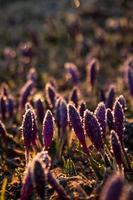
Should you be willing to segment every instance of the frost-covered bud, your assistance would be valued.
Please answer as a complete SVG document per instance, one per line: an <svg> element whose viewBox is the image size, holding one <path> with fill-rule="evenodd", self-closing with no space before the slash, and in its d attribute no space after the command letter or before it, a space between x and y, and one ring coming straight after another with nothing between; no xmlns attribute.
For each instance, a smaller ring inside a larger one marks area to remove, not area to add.
<svg viewBox="0 0 133 200"><path fill-rule="evenodd" d="M72 101L75 105L76 109L78 107L79 93L78 89L76 87L74 88L73 89L70 95L70 101Z"/></svg>
<svg viewBox="0 0 133 200"><path fill-rule="evenodd" d="M22 88L20 92L19 103L20 108L23 109L25 105L28 100L28 99L31 94L34 87L34 85L33 81L30 80L26 82L26 83Z"/></svg>
<svg viewBox="0 0 133 200"><path fill-rule="evenodd" d="M110 108L107 108L106 113L107 124L108 126L109 131L114 130L115 130L114 119L113 118L113 114Z"/></svg>
<svg viewBox="0 0 133 200"><path fill-rule="evenodd" d="M104 137L105 139L106 131L106 108L104 103L102 102L100 102L97 107L95 111L95 114L97 118L99 123L102 130L103 139Z"/></svg>
<svg viewBox="0 0 133 200"><path fill-rule="evenodd" d="M43 103L41 99L39 99L34 102L34 103L37 114L37 116L40 122L42 123L44 118L44 108Z"/></svg>
<svg viewBox="0 0 133 200"><path fill-rule="evenodd" d="M73 105L69 104L68 110L69 118L70 123L76 135L79 140L79 141L83 147L84 151L88 152L88 151L85 140L84 129L83 130L81 119L79 114L77 110Z"/></svg>
<svg viewBox="0 0 133 200"><path fill-rule="evenodd" d="M20 200L29 200L31 197L33 193L34 188L33 187L31 176L30 170L28 169L24 179L23 185L21 191Z"/></svg>
<svg viewBox="0 0 133 200"><path fill-rule="evenodd" d="M122 154L122 150L121 145L116 133L114 133L116 132L112 130L111 132L112 136L111 140L112 142L112 146L113 152L116 162L120 168L121 168L121 167L123 163Z"/></svg>
<svg viewBox="0 0 133 200"><path fill-rule="evenodd" d="M117 100L121 105L124 111L126 108L126 101L123 95L120 95L117 99Z"/></svg>
<svg viewBox="0 0 133 200"><path fill-rule="evenodd" d="M63 134L64 133L66 129L68 119L67 121L67 104L65 100L61 99L60 104L60 108L59 106L60 112L60 125L62 133Z"/></svg>
<svg viewBox="0 0 133 200"><path fill-rule="evenodd" d="M106 108L108 108L112 109L115 97L115 93L114 86L111 85L109 89L106 101L105 106L106 104Z"/></svg>
<svg viewBox="0 0 133 200"><path fill-rule="evenodd" d="M129 66L128 69L128 74L127 72L128 78L128 82L130 94L133 98L133 68L132 70Z"/></svg>
<svg viewBox="0 0 133 200"><path fill-rule="evenodd" d="M41 199L45 199L44 198L46 195L46 191L47 179L47 175L45 171L45 167L44 169L43 166L42 161L41 163L39 159L34 159L32 166L32 175L33 185L38 195Z"/></svg>
<svg viewBox="0 0 133 200"><path fill-rule="evenodd" d="M33 124L32 123L32 114L30 109L27 109L23 117L22 126L22 130L24 142L24 145L27 149L30 148L32 139L31 140L32 128Z"/></svg>
<svg viewBox="0 0 133 200"><path fill-rule="evenodd" d="M57 95L55 89L51 84L47 83L45 89L46 96L46 100L50 108L54 108L55 106Z"/></svg>
<svg viewBox="0 0 133 200"><path fill-rule="evenodd" d="M124 179L122 175L118 173L113 174L111 177L110 176L107 180L104 186L103 187L100 197L100 200L112 200L110 199L120 200L120 196L121 197L124 186Z"/></svg>
<svg viewBox="0 0 133 200"><path fill-rule="evenodd" d="M60 106L61 98L58 98L56 102L55 109L55 118L57 127L60 128Z"/></svg>
<svg viewBox="0 0 133 200"><path fill-rule="evenodd" d="M32 128L31 141L33 145L36 145L36 143L38 131L37 117L35 112L33 111L35 110L31 110L32 118Z"/></svg>
<svg viewBox="0 0 133 200"><path fill-rule="evenodd" d="M36 83L37 79L37 72L35 68L31 68L28 73L27 76L27 80L29 80L33 81L34 85Z"/></svg>
<svg viewBox="0 0 133 200"><path fill-rule="evenodd" d="M84 120L84 126L86 133L90 139L92 143L98 151L102 151L104 148L104 146L102 138L102 134L99 123L97 119L93 113L88 110L85 111Z"/></svg>
<svg viewBox="0 0 133 200"><path fill-rule="evenodd" d="M106 98L105 95L104 90L101 89L99 93L99 100L105 103L106 102Z"/></svg>
<svg viewBox="0 0 133 200"><path fill-rule="evenodd" d="M66 63L65 65L65 69L66 69L68 73L71 78L72 81L74 85L78 85L79 83L79 75L78 70L75 64L71 63Z"/></svg>
<svg viewBox="0 0 133 200"><path fill-rule="evenodd" d="M115 130L118 136L121 143L121 144L123 143L124 129L124 122L125 118L123 110L121 104L117 101L119 100L116 100L114 106L113 110L114 116L114 118Z"/></svg>
<svg viewBox="0 0 133 200"><path fill-rule="evenodd" d="M96 78L98 69L99 68L97 59L95 59L93 58L87 65L87 77L90 84L92 88L93 88L96 82Z"/></svg>
<svg viewBox="0 0 133 200"><path fill-rule="evenodd" d="M5 137L7 134L5 126L0 119L0 136Z"/></svg>
<svg viewBox="0 0 133 200"><path fill-rule="evenodd" d="M5 120L6 118L6 105L7 101L6 103L7 99L5 96L1 96L0 99L0 114L2 119Z"/></svg>
<svg viewBox="0 0 133 200"><path fill-rule="evenodd" d="M53 116L50 110L48 110L45 115L43 122L43 128L42 132L43 138L43 143L46 150L49 148L52 142L54 131L54 121Z"/></svg>

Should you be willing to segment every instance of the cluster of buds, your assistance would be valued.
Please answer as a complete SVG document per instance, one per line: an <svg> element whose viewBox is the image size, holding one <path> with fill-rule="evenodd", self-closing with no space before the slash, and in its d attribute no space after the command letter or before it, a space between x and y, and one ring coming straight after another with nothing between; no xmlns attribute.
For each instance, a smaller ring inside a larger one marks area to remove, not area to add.
<svg viewBox="0 0 133 200"><path fill-rule="evenodd" d="M50 170L51 164L51 159L49 156L47 151L42 151L36 155L32 161L28 166L26 172L23 185L21 191L21 195L20 199L23 200L28 200L34 193L34 189L38 195L42 200L47 197L47 187L49 183L55 191L56 189L56 191L60 197L61 198L65 199L69 199L69 198L64 189L56 180L52 174Z"/></svg>

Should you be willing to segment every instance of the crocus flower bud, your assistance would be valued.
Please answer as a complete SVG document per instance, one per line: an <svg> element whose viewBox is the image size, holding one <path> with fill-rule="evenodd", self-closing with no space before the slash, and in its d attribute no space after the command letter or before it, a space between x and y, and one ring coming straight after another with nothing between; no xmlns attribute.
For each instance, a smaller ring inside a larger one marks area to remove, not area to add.
<svg viewBox="0 0 133 200"><path fill-rule="evenodd" d="M70 123L76 135L79 140L79 141L83 147L83 149L87 154L88 152L87 146L85 141L84 128L83 130L81 119L79 114L77 110L73 105L69 104L68 111Z"/></svg>
<svg viewBox="0 0 133 200"><path fill-rule="evenodd" d="M32 118L32 128L31 141L33 145L36 145L37 136L38 132L38 127L37 118L36 114L32 108L31 112Z"/></svg>
<svg viewBox="0 0 133 200"><path fill-rule="evenodd" d="M66 63L65 65L65 69L66 69L68 73L71 78L72 81L74 85L78 85L79 83L79 75L78 70L75 64L71 63Z"/></svg>
<svg viewBox="0 0 133 200"><path fill-rule="evenodd" d="M55 109L55 118L57 127L60 128L60 106L61 98L58 98L56 102Z"/></svg>
<svg viewBox="0 0 133 200"><path fill-rule="evenodd" d="M117 100L121 105L124 111L126 108L126 101L123 95L120 95L117 99Z"/></svg>
<svg viewBox="0 0 133 200"><path fill-rule="evenodd" d="M31 137L33 124L32 122L33 120L32 118L32 114L30 109L27 109L23 117L22 126L22 130L24 141L24 145L28 150L31 145L31 141L32 141Z"/></svg>
<svg viewBox="0 0 133 200"><path fill-rule="evenodd" d="M114 106L113 110L114 116L114 118L115 130L118 135L119 139L122 145L123 141L124 131L124 120L125 118L121 104L116 100Z"/></svg>
<svg viewBox="0 0 133 200"><path fill-rule="evenodd" d="M113 114L110 108L107 108L106 113L107 124L108 126L109 131L114 130L115 130L114 119L113 118Z"/></svg>
<svg viewBox="0 0 133 200"><path fill-rule="evenodd" d="M99 123L102 130L103 139L104 137L105 139L106 129L106 111L105 104L102 102L100 102L97 107L95 111L95 114L97 118Z"/></svg>
<svg viewBox="0 0 133 200"><path fill-rule="evenodd" d="M1 96L0 99L0 111L1 117L4 121L6 118L6 100L7 100L5 96Z"/></svg>
<svg viewBox="0 0 133 200"><path fill-rule="evenodd" d="M62 133L63 134L64 133L66 129L68 119L67 121L67 104L65 100L61 99L60 106L59 110L60 108L60 125Z"/></svg>
<svg viewBox="0 0 133 200"><path fill-rule="evenodd" d="M85 110L86 110L86 103L83 101L82 101L79 106L78 110L81 118L83 119Z"/></svg>
<svg viewBox="0 0 133 200"><path fill-rule="evenodd" d="M42 129L43 140L44 146L46 150L49 148L52 142L54 131L54 121L53 116L50 110L48 110L45 115L43 123L43 131Z"/></svg>
<svg viewBox="0 0 133 200"><path fill-rule="evenodd" d="M37 72L35 68L31 68L28 73L27 76L27 80L29 80L33 81L34 84L36 84L37 78Z"/></svg>
<svg viewBox="0 0 133 200"><path fill-rule="evenodd" d="M104 90L101 89L99 93L99 100L105 103L106 102L106 98L105 95Z"/></svg>
<svg viewBox="0 0 133 200"><path fill-rule="evenodd" d="M128 68L128 82L130 94L133 98L133 68L132 70L129 66Z"/></svg>
<svg viewBox="0 0 133 200"><path fill-rule="evenodd" d="M88 110L86 110L84 116L84 125L86 133L90 139L92 143L98 151L102 151L104 148L104 146L102 138L102 134L99 123L97 119L93 113L92 113Z"/></svg>
<svg viewBox="0 0 133 200"><path fill-rule="evenodd" d="M46 100L50 108L54 108L55 106L57 96L56 92L54 88L51 84L47 83L45 88L46 96Z"/></svg>
<svg viewBox="0 0 133 200"><path fill-rule="evenodd" d="M116 133L115 132L113 129L111 132L112 136L111 140L112 142L112 146L113 152L116 162L118 165L121 170L122 163L123 165L122 152L121 145Z"/></svg>
<svg viewBox="0 0 133 200"><path fill-rule="evenodd" d="M29 96L30 96L32 91L34 87L34 85L33 81L30 80L26 82L26 83L22 88L20 92L19 103L20 109L23 109L25 105L28 100Z"/></svg>
<svg viewBox="0 0 133 200"><path fill-rule="evenodd" d="M6 129L4 125L0 119L0 136L5 137L7 134Z"/></svg>
<svg viewBox="0 0 133 200"><path fill-rule="evenodd" d="M39 99L34 102L34 103L37 115L39 121L42 123L44 118L44 108L43 103L41 99Z"/></svg>
<svg viewBox="0 0 133 200"><path fill-rule="evenodd" d="M96 82L96 78L99 65L98 67L98 61L97 60L93 58L87 65L87 77L90 84L92 88L93 88Z"/></svg>
<svg viewBox="0 0 133 200"><path fill-rule="evenodd" d="M46 194L47 176L47 175L45 171L45 167L44 169L43 166L42 161L41 163L39 159L34 159L34 161L32 165L32 175L33 185L39 197L43 200L45 198Z"/></svg>
<svg viewBox="0 0 133 200"><path fill-rule="evenodd" d="M79 96L79 92L77 88L75 86L75 89L74 87L70 96L70 101L72 101L75 105L76 109L78 106L78 101L79 97L77 96Z"/></svg>
<svg viewBox="0 0 133 200"><path fill-rule="evenodd" d="M115 93L114 86L111 85L109 89L106 101L105 106L106 104L106 108L108 108L112 109L115 97Z"/></svg>
<svg viewBox="0 0 133 200"><path fill-rule="evenodd" d="M21 191L20 200L29 200L31 197L33 193L33 188L34 190L33 185L33 183L32 182L30 170L28 169L24 179L24 181Z"/></svg>
<svg viewBox="0 0 133 200"><path fill-rule="evenodd" d="M112 200L110 199L120 200L121 195L124 187L124 179L122 175L118 173L115 174L108 178L103 188L100 196L100 200Z"/></svg>

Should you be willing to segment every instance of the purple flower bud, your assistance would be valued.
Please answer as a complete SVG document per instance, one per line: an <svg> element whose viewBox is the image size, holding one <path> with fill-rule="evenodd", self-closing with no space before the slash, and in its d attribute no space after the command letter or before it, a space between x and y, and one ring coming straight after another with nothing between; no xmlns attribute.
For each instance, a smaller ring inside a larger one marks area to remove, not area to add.
<svg viewBox="0 0 133 200"><path fill-rule="evenodd" d="M83 121L84 113L86 109L86 103L83 101L82 101L79 106L78 111L81 118L82 123Z"/></svg>
<svg viewBox="0 0 133 200"><path fill-rule="evenodd" d="M96 82L96 78L98 69L98 61L96 59L92 59L87 65L87 72L88 80L92 88L93 88Z"/></svg>
<svg viewBox="0 0 133 200"><path fill-rule="evenodd" d="M106 101L106 99L104 91L101 89L100 92L99 96L99 100L105 103Z"/></svg>
<svg viewBox="0 0 133 200"><path fill-rule="evenodd" d="M74 85L78 85L79 83L79 77L78 70L76 66L77 65L75 65L72 63L66 63L65 66L65 68L71 77L72 81Z"/></svg>
<svg viewBox="0 0 133 200"><path fill-rule="evenodd" d="M33 81L34 85L36 83L37 79L37 73L35 68L31 68L28 73L27 76L27 82L29 80Z"/></svg>
<svg viewBox="0 0 133 200"><path fill-rule="evenodd" d="M106 111L105 104L102 102L100 102L97 107L95 111L95 114L97 118L99 123L102 130L103 139L104 137L105 139L106 129Z"/></svg>
<svg viewBox="0 0 133 200"><path fill-rule="evenodd" d="M127 73L128 77L128 82L130 94L133 98L133 68L132 70L129 66L128 69L128 75Z"/></svg>
<svg viewBox="0 0 133 200"><path fill-rule="evenodd" d="M106 108L108 108L112 109L115 97L115 93L114 86L110 86L107 97L105 105L106 105Z"/></svg>
<svg viewBox="0 0 133 200"><path fill-rule="evenodd" d="M0 136L5 137L7 134L5 126L0 119Z"/></svg>
<svg viewBox="0 0 133 200"><path fill-rule="evenodd" d="M114 130L115 130L115 128L113 116L112 112L110 108L107 108L106 113L107 123L109 130L109 131Z"/></svg>
<svg viewBox="0 0 133 200"><path fill-rule="evenodd" d="M3 96L7 97L9 94L9 87L6 83L2 83L0 90L2 96Z"/></svg>
<svg viewBox="0 0 133 200"><path fill-rule="evenodd" d="M37 114L37 116L40 122L42 123L44 118L44 108L43 103L41 99L39 99L34 102L34 103Z"/></svg>
<svg viewBox="0 0 133 200"><path fill-rule="evenodd" d="M126 108L126 101L123 95L120 95L117 99L117 100L121 105L124 111Z"/></svg>
<svg viewBox="0 0 133 200"><path fill-rule="evenodd" d="M19 47L19 52L21 57L22 56L32 58L34 54L33 50L33 46L31 42L27 41L29 42L23 43L21 43Z"/></svg>
<svg viewBox="0 0 133 200"><path fill-rule="evenodd" d="M99 123L97 119L93 113L92 113L88 110L85 111L84 120L84 125L86 133L89 137L92 143L98 151L102 151L104 149L104 145L103 143L101 131Z"/></svg>
<svg viewBox="0 0 133 200"><path fill-rule="evenodd" d="M117 136L117 135L114 130L111 131L112 137L111 139L112 143L112 147L114 156L117 163L121 170L121 166L123 162L122 155L122 150L120 142Z"/></svg>
<svg viewBox="0 0 133 200"><path fill-rule="evenodd" d="M32 119L32 128L31 141L33 145L36 145L37 136L38 132L38 127L36 114L33 109L32 111L31 109Z"/></svg>
<svg viewBox="0 0 133 200"><path fill-rule="evenodd" d="M115 130L118 135L119 139L122 145L123 142L124 130L124 119L125 119L123 110L121 104L117 101L119 100L116 100L114 106L113 110L114 116L114 118Z"/></svg>
<svg viewBox="0 0 133 200"><path fill-rule="evenodd" d="M43 142L46 150L49 148L52 142L54 131L54 121L53 116L50 110L48 110L45 115L43 123L43 128L42 132L43 138Z"/></svg>
<svg viewBox="0 0 133 200"><path fill-rule="evenodd" d="M21 191L20 200L29 200L31 197L33 193L33 186L31 176L30 170L28 168L27 172L28 171L25 176L23 185Z"/></svg>
<svg viewBox="0 0 133 200"><path fill-rule="evenodd" d="M34 86L34 83L30 80L26 82L26 83L22 88L20 92L19 104L21 105L19 105L21 109L23 109L25 105L28 100L29 96L30 96Z"/></svg>
<svg viewBox="0 0 133 200"><path fill-rule="evenodd" d="M103 188L100 196L100 200L112 200L110 199L120 200L121 195L124 187L124 179L122 175L118 173L115 174L108 178L108 179L105 184Z"/></svg>
<svg viewBox="0 0 133 200"><path fill-rule="evenodd" d="M76 108L78 107L78 98L79 100L78 95L79 97L78 92L79 92L77 88L75 86L75 89L74 87L70 96L70 101L72 101L74 103Z"/></svg>
<svg viewBox="0 0 133 200"><path fill-rule="evenodd" d="M65 100L61 99L60 104L60 109L59 107L60 111L60 125L62 133L63 134L64 133L66 129L68 119L67 121L67 104Z"/></svg>
<svg viewBox="0 0 133 200"><path fill-rule="evenodd" d="M37 117L35 112L33 108L30 103L26 103L25 109L27 110L25 111L30 110L32 118L32 131L30 135L31 143L34 145L36 145L36 142L38 131Z"/></svg>
<svg viewBox="0 0 133 200"><path fill-rule="evenodd" d="M22 130L24 141L24 145L28 150L31 145L31 141L32 141L31 137L33 124L32 122L33 120L32 118L32 114L30 109L27 109L23 117L22 126Z"/></svg>
<svg viewBox="0 0 133 200"><path fill-rule="evenodd" d="M4 121L6 118L6 97L5 96L1 96L0 99L0 111L1 117Z"/></svg>
<svg viewBox="0 0 133 200"><path fill-rule="evenodd" d="M32 168L32 175L33 185L38 195L41 199L45 199L44 198L46 195L46 191L47 179L47 175L45 171L45 167L44 169L43 166L42 161L41 163L39 159L34 159L34 161L32 165L33 165Z"/></svg>
<svg viewBox="0 0 133 200"><path fill-rule="evenodd" d="M55 109L55 118L57 127L60 128L60 106L61 98L58 98L56 102Z"/></svg>
<svg viewBox="0 0 133 200"><path fill-rule="evenodd" d="M55 106L57 95L55 90L52 86L51 84L47 83L45 88L46 94L46 100L50 108L54 108Z"/></svg>
<svg viewBox="0 0 133 200"><path fill-rule="evenodd" d="M81 119L79 114L77 110L73 105L69 104L68 111L69 115L69 119L72 127L76 135L79 140L79 141L83 147L83 150L87 153L89 153L87 147L85 140L84 129L83 130Z"/></svg>

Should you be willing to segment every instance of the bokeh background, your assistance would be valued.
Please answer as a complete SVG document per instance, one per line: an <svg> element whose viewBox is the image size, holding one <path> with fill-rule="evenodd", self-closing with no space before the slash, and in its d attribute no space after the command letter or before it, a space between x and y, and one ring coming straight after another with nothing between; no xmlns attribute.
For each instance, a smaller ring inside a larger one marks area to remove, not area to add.
<svg viewBox="0 0 133 200"><path fill-rule="evenodd" d="M36 67L39 72L40 79L45 79L49 73L57 79L59 79L63 76L64 70L64 62L73 62L78 66L80 73L80 78L84 80L86 62L93 56L97 57L100 61L101 65L100 70L102 77L98 76L101 84L105 84L105 76L107 81L112 82L115 78L114 73L118 72L119 67L125 60L131 56L133 49L133 27L132 14L133 2L129 0L82 0L62 0L58 1L52 0L7 0L1 0L0 3L0 82L6 81L7 82L11 82L12 87L14 87L14 78L21 73L21 69L25 64L25 69L27 72L29 67ZM31 55L25 56L23 51L28 48L32 50ZM18 84L22 81L18 78Z"/></svg>

